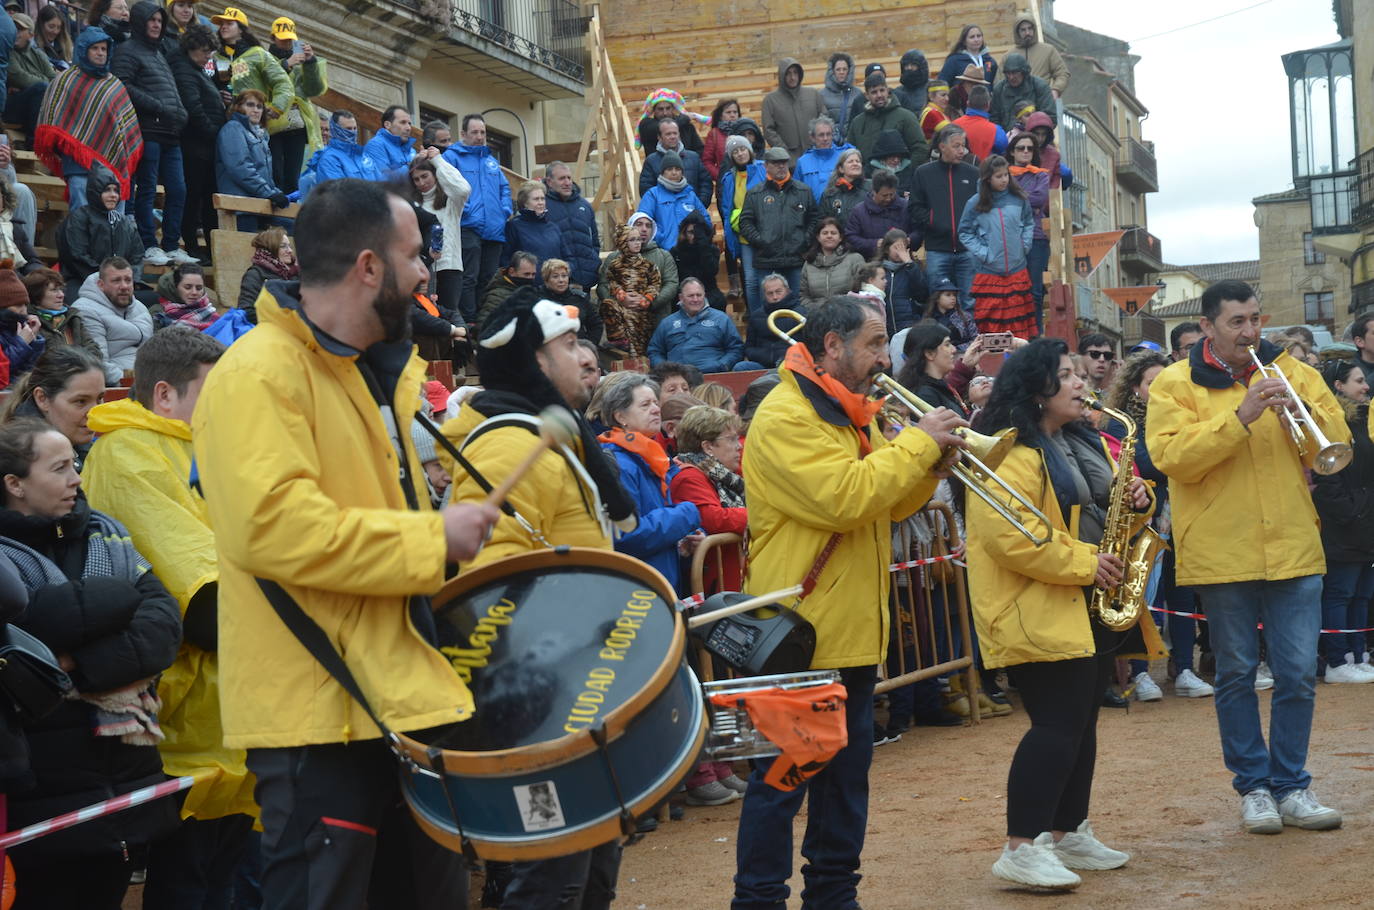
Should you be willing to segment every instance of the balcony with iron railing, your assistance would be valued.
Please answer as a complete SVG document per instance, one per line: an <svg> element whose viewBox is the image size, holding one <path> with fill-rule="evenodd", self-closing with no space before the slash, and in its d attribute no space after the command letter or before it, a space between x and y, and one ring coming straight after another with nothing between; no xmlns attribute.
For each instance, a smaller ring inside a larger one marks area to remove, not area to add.
<svg viewBox="0 0 1374 910"><path fill-rule="evenodd" d="M1158 238L1142 227L1136 226L1126 226L1118 247L1118 258L1121 268L1134 277L1141 278L1147 274L1161 271L1164 266L1160 242Z"/></svg>
<svg viewBox="0 0 1374 910"><path fill-rule="evenodd" d="M1151 193L1158 191L1157 165L1152 142L1143 142L1131 137L1126 137L1121 140L1121 146L1118 152L1116 170L1118 182L1129 191L1136 194Z"/></svg>
<svg viewBox="0 0 1374 910"><path fill-rule="evenodd" d="M1354 161L1355 180L1356 184L1354 206L1351 212L1352 225L1364 226L1374 222L1374 147L1360 154Z"/></svg>
<svg viewBox="0 0 1374 910"><path fill-rule="evenodd" d="M1312 226L1313 236L1351 233L1354 229L1353 213L1358 206L1358 172L1351 170L1342 172L1310 178L1308 186Z"/></svg>
<svg viewBox="0 0 1374 910"><path fill-rule="evenodd" d="M449 0L451 27L448 44L440 51L446 57L471 67L483 78L538 98L575 97L586 93L585 37L589 19L580 5L572 0Z"/></svg>

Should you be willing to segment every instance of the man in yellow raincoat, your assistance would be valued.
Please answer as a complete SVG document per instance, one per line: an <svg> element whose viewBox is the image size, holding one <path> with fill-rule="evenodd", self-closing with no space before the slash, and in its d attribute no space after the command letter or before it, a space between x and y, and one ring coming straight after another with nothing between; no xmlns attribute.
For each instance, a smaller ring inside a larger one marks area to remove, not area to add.
<svg viewBox="0 0 1374 910"><path fill-rule="evenodd" d="M1309 790L1311 776L1305 768L1314 707L1316 663L1325 562L1316 513L1303 471L1312 466L1315 446L1309 442L1301 456L1279 412L1292 407L1289 383L1329 440L1348 443L1351 431L1335 398L1316 370L1262 339L1260 306L1249 284L1229 279L1210 286L1201 297L1203 341L1160 374L1150 388L1146 440L1153 463L1169 477L1177 555L1176 582L1196 590L1206 615L1216 662L1215 701L1224 759L1242 803L1242 826L1251 833L1278 834L1286 824L1314 830L1340 826L1341 813L1319 803ZM1259 661L1258 623L1263 623L1268 663L1274 678L1268 745L1263 735L1254 685ZM1254 361L1265 363L1265 376Z"/></svg>
<svg viewBox="0 0 1374 910"><path fill-rule="evenodd" d="M420 466L407 429L419 407L424 366L408 337L412 295L428 278L416 216L405 201L375 182L341 179L317 185L296 221L301 283L268 282L257 301L259 325L233 344L208 378L193 415L193 443L219 557L221 702L226 745L247 749L261 811L264 906L324 910L363 910L370 883L392 903L426 909L446 907L467 888L461 857L427 840L406 812L391 813L400 800L397 766L374 721L296 638L263 592L274 584L323 632L345 663L379 721L397 732L422 732L470 717L472 695L433 643L432 615L425 597L443 586L446 563L472 559L499 513L485 506L457 505L435 512L415 495ZM382 854L399 837L407 869L375 864L380 836Z"/></svg>
<svg viewBox="0 0 1374 910"><path fill-rule="evenodd" d="M890 367L882 311L866 298L836 297L809 312L800 343L788 348L779 385L762 401L751 424L744 466L751 540L747 590L757 594L806 582L811 586L798 611L816 627L815 669L838 669L848 693L845 706L848 743L822 771L791 791L778 790L763 781L772 762L759 762L749 780L738 831L734 910L769 910L785 905L792 866L793 819L807 796L810 815L803 845L804 907L855 908L859 864L867 818L868 772L872 757L873 697L877 664L887 652L890 524L914 514L933 494L944 448L963 445L951 431L966 422L940 407L887 443L875 418L881 405L864 397L873 375Z"/></svg>
<svg viewBox="0 0 1374 910"><path fill-rule="evenodd" d="M175 326L158 333L138 350L134 398L108 402L92 410L87 422L100 436L84 466L83 485L93 507L118 518L182 608L184 635L176 661L159 680L160 720L166 739L159 745L165 772L172 776L195 775L201 777L184 796L181 829L151 846L143 904L147 908L197 907L227 889L258 812L244 750L225 747L220 719L216 622L218 579L214 538L203 499L190 483L193 456L189 421L206 375L225 350L221 342L187 327Z"/></svg>

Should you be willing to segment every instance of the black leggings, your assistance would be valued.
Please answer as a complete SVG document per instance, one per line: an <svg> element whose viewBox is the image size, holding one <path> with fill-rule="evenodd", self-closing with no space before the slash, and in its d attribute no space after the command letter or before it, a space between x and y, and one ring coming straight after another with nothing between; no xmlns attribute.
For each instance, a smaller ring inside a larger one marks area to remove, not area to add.
<svg viewBox="0 0 1374 910"><path fill-rule="evenodd" d="M1099 650L1098 656L1021 664L1008 668L1009 677L1018 690L1032 724L1018 746L1009 771L1007 795L1007 836L1034 838L1044 830L1074 831L1087 817L1096 756L1096 726L1103 695L1114 666L1115 652Z"/></svg>

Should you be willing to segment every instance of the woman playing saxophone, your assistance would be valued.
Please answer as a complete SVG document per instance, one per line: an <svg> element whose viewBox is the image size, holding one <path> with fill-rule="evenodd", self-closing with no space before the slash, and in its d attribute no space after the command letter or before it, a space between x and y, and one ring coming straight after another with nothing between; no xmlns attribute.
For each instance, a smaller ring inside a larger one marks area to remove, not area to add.
<svg viewBox="0 0 1374 910"><path fill-rule="evenodd" d="M1114 589L1123 579L1123 560L1098 548L1114 490L1126 498L1133 531L1147 521L1154 501L1146 483L1134 477L1115 485L1113 467L1097 431L1083 422L1087 386L1075 373L1064 342L1042 337L1012 354L1003 366L977 428L984 434L1015 427L1019 440L999 466L999 474L1049 517L1051 540L1038 549L980 500L970 499L967 516L969 573L974 616L986 666L1006 667L1032 722L1013 758L1008 778L1006 847L992 869L996 877L1039 888L1074 888L1081 880L1074 870L1118 868L1130 855L1103 845L1093 834L1088 813L1096 750L1095 728L1103 690L1122 644L1137 650L1151 640L1157 655L1163 654L1151 620L1120 633L1092 621L1087 608L1095 587Z"/></svg>

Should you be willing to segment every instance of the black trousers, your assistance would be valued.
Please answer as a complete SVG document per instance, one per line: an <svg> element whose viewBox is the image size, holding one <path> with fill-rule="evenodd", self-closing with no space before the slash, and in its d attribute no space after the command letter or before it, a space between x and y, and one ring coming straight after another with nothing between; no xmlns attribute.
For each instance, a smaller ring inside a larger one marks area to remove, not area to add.
<svg viewBox="0 0 1374 910"><path fill-rule="evenodd" d="M60 858L53 856L29 860L23 852L8 854L15 866L16 899L12 910L120 910L135 865L118 854L89 857Z"/></svg>
<svg viewBox="0 0 1374 910"><path fill-rule="evenodd" d="M284 131L271 136L269 145L272 157L273 175L273 183L284 193L288 194L297 190L304 159L304 155L308 140L307 130L303 129Z"/></svg>
<svg viewBox="0 0 1374 910"><path fill-rule="evenodd" d="M255 794L262 811L262 910L364 910L368 907L402 906L426 910L464 910L466 903L468 873L462 857L440 846L422 832L402 803L395 759L381 740L275 749L249 749L247 766L258 778ZM369 902L369 891L381 901Z"/></svg>
<svg viewBox="0 0 1374 910"><path fill-rule="evenodd" d="M211 232L219 226L213 199L216 188L215 161L213 155L206 156L195 152L188 146L183 146L183 167L186 184L186 199L182 222L182 241L188 251L197 249L200 245L197 235L199 229L204 235L204 251L210 251Z"/></svg>
<svg viewBox="0 0 1374 910"><path fill-rule="evenodd" d="M185 819L178 830L151 845L148 864L148 874L143 897L143 910L228 910L231 900L233 875L245 851L253 825L253 818L245 814L233 815L207 820Z"/></svg>
<svg viewBox="0 0 1374 910"><path fill-rule="evenodd" d="M1096 725L1104 691L1113 671L1117 649L1096 625L1097 655L1090 657L1019 664L1008 668L1009 676L1019 692L1032 725L1018 745L1007 779L1007 836L1034 838L1042 832L1054 830L1073 831L1087 818L1096 757Z"/></svg>

